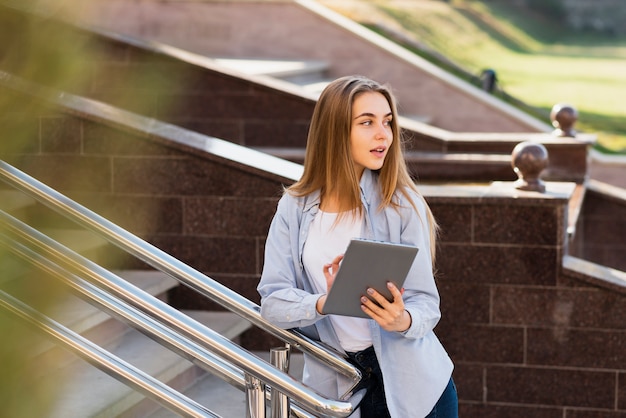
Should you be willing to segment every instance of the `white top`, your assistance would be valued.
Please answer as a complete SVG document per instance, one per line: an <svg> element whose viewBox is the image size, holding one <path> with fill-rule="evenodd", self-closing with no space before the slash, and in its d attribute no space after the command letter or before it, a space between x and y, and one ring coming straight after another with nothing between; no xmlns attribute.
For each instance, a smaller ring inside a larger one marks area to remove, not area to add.
<svg viewBox="0 0 626 418"><path fill-rule="evenodd" d="M302 257L304 267L311 278L317 292L322 293L327 293L326 282L323 272L323 266L331 262L337 255L344 254L351 239L361 236L363 218L359 217L355 218L350 214L344 214L340 221L335 223L339 214L320 211L316 215L311 223L308 236L304 246ZM372 338L367 319L337 315L329 315L331 322L339 340L341 346L345 351L352 352L360 351L372 345Z"/></svg>

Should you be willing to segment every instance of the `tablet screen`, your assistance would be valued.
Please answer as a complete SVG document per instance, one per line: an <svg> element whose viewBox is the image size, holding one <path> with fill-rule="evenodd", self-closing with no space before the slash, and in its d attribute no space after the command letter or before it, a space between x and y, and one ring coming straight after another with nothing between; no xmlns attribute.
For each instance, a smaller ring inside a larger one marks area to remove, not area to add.
<svg viewBox="0 0 626 418"><path fill-rule="evenodd" d="M323 313L359 317L370 318L361 310L360 296L367 295L366 290L370 287L375 289L389 300L392 300L392 296L386 284L390 280L400 289L403 285L419 249L415 246L363 239L352 239L349 244L323 308Z"/></svg>

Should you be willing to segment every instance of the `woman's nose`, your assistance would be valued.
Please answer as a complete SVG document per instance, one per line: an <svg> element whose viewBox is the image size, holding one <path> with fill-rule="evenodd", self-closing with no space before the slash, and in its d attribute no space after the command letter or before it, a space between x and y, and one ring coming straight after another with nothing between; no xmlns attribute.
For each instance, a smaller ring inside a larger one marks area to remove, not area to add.
<svg viewBox="0 0 626 418"><path fill-rule="evenodd" d="M379 124L376 133L376 139L387 139L387 138L389 134L388 134L386 126L382 124Z"/></svg>

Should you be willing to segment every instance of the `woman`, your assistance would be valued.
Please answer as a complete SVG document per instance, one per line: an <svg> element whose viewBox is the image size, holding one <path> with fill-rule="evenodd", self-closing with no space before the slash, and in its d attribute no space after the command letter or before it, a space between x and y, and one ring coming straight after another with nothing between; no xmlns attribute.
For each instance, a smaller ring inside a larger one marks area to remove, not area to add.
<svg viewBox="0 0 626 418"><path fill-rule="evenodd" d="M362 417L457 417L457 392L451 377L453 364L432 330L440 319L439 298L433 275L435 251L436 225L429 208L412 181L404 161L395 99L388 88L364 77L350 76L338 79L328 85L322 93L315 108L308 136L303 177L285 191L279 203L267 237L263 272L258 288L261 298L261 315L282 328L301 328L304 333L341 351L363 372L368 391L357 412ZM321 314L328 292L348 243L354 237L414 245L421 248L401 291L389 282L394 301L389 301L372 289L367 291L380 306L366 297L361 298L362 309L371 319ZM349 389L350 381L305 354L304 382L327 396L336 398Z"/></svg>

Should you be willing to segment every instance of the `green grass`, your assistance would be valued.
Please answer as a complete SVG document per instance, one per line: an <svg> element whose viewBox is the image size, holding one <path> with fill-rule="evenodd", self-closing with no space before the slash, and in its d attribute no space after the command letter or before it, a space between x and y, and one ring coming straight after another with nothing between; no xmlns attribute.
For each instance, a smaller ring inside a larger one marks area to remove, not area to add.
<svg viewBox="0 0 626 418"><path fill-rule="evenodd" d="M550 109L557 103L569 103L579 111L578 131L598 134L597 148L606 152L626 153L626 37L617 38L595 33L576 32L555 21L523 8L514 6L509 0L469 1L451 0L447 2L431 0L380 0L365 2L387 20L398 24L426 49L406 45L422 56L476 84L483 69L490 68L496 71L500 92L494 93L524 110L548 122ZM373 25L374 19L362 14L355 19L381 32L380 26Z"/></svg>

